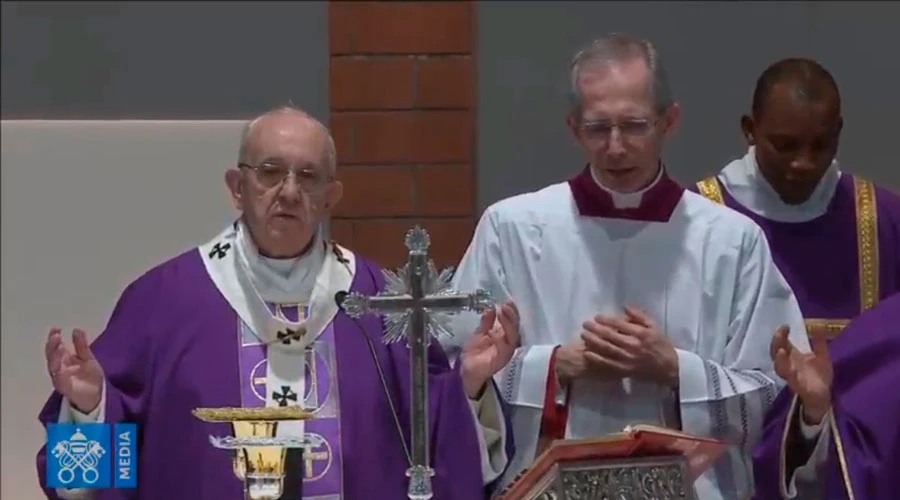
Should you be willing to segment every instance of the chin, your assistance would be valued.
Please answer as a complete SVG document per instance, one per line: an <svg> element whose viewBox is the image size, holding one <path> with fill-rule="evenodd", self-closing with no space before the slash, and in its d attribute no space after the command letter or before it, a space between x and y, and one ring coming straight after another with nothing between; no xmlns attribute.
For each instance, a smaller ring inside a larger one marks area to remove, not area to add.
<svg viewBox="0 0 900 500"><path fill-rule="evenodd" d="M792 193L780 194L779 196L782 201L786 204L791 205L799 205L804 203L810 199L812 192L806 192L798 193L794 192Z"/></svg>

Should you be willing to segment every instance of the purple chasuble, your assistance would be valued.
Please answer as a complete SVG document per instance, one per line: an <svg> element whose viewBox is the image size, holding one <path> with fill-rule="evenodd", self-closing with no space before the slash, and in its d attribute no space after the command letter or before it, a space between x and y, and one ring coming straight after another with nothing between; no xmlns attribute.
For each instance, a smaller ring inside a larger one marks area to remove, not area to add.
<svg viewBox="0 0 900 500"><path fill-rule="evenodd" d="M224 436L233 433L229 425L204 423L190 413L196 407L230 407L259 405L258 381L246 371L261 360L260 349L242 345L243 323L209 276L199 249L193 249L147 272L126 288L116 305L107 326L91 347L107 378L104 422L135 422L139 425L138 490L95 490L95 499L188 500L204 499L243 500L243 484L233 475L233 453L212 447L208 435ZM383 322L375 316L354 320L339 310L316 346L318 353L333 352L334 365L327 364L332 354L316 356L316 374L324 364L334 371L316 381L326 383L302 396L335 402L340 412L323 409L317 422L309 424L309 430L330 436L330 463L318 449L307 454L315 481L303 481L305 499L327 488L339 488L342 500L398 500L406 498L408 460L400 435L409 443L410 377L408 347L403 343L383 344ZM434 500L487 499L492 488L483 486L479 448L474 419L456 366L452 368L438 342L429 351L429 408ZM349 290L371 295L384 288L380 268L355 255L356 269ZM38 416L44 426L57 421L62 400L54 391ZM41 447L36 460L40 485L46 484L46 446ZM506 420L507 456L512 456L512 425ZM49 499L58 498L54 490L44 488ZM378 366L384 375L387 394L379 376ZM230 245L218 245L220 252L227 252ZM397 427L391 405L396 408Z"/></svg>
<svg viewBox="0 0 900 500"><path fill-rule="evenodd" d="M809 319L848 320L862 313L860 278L860 261L858 247L855 176L843 173L825 214L812 220L798 223L774 221L748 210L731 196L718 179L716 179L724 204L754 220L764 230L776 264L795 293L804 317ZM877 226L877 253L878 267L876 273L878 290L875 294L878 300L900 291L900 197L884 189L875 187ZM692 190L699 192L698 186L691 186Z"/></svg>
<svg viewBox="0 0 900 500"><path fill-rule="evenodd" d="M835 421L833 426L827 462L817 477L825 479L825 498L829 500L845 499L864 500L895 500L900 490L900 397L896 388L900 375L900 294L895 294L852 321L842 334L829 344L835 372L832 393L832 409ZM782 468L782 450L796 443L785 434L788 422L792 423L792 437L799 436L795 396L786 388L776 400L767 418L763 435L753 454L754 475L757 486L755 499L766 500L780 498L779 485Z"/></svg>

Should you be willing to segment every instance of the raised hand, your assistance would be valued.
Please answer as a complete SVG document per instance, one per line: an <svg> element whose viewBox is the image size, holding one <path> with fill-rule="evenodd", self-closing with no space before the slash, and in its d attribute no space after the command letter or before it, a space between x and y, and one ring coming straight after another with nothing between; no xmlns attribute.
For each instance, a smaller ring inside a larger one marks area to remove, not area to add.
<svg viewBox="0 0 900 500"><path fill-rule="evenodd" d="M55 390L68 400L75 408L83 413L90 413L100 404L104 377L103 370L91 351L84 331L76 328L73 332L73 338L74 352L66 345L62 337L61 328L52 328L49 334L45 349L48 370Z"/></svg>
<svg viewBox="0 0 900 500"><path fill-rule="evenodd" d="M668 337L659 331L653 320L644 312L636 308L625 306L625 317L613 317L598 315L583 324L582 338L587 350L585 357L593 370L609 376L622 377L632 376L673 385L678 383L678 361L675 349Z"/></svg>
<svg viewBox="0 0 900 500"><path fill-rule="evenodd" d="M461 356L461 374L466 393L472 398L476 398L487 381L510 361L516 349L520 345L519 326L519 313L514 303L510 301L499 307L492 308L486 311L482 315L480 324L476 329L471 339L465 343Z"/></svg>
<svg viewBox="0 0 900 500"><path fill-rule="evenodd" d="M798 351L788 338L789 326L782 326L777 329L771 344L770 351L776 374L786 381L791 390L797 395L802 404L804 420L813 425L820 423L831 406L831 389L833 381L833 369L826 337L813 336L810 340L812 352L804 353Z"/></svg>

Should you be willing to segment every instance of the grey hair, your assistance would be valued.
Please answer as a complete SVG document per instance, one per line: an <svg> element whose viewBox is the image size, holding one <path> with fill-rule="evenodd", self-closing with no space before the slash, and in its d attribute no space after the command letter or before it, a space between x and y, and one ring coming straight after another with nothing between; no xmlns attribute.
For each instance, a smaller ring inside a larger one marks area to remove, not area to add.
<svg viewBox="0 0 900 500"><path fill-rule="evenodd" d="M649 40L643 39L620 33L611 33L601 38L594 40L579 50L572 59L570 69L570 87L569 96L571 111L575 117L580 118L582 109L583 97L577 81L584 70L624 62L639 58L645 62L651 73L652 83L651 91L654 101L654 108L659 113L665 112L674 102L673 93L670 86L666 72L655 47Z"/></svg>
<svg viewBox="0 0 900 500"><path fill-rule="evenodd" d="M325 130L326 134L326 171L332 176L336 174L337 164L336 146L333 138L329 130L320 122L306 112L290 103L275 108L246 122L241 130L238 158L238 162L247 162L249 139L254 125L262 118L273 114L286 113L298 113L315 122Z"/></svg>

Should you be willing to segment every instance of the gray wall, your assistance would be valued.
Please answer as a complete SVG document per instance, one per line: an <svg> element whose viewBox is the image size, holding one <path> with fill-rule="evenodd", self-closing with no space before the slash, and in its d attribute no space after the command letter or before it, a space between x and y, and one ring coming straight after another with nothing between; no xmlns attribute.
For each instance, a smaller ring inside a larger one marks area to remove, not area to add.
<svg viewBox="0 0 900 500"><path fill-rule="evenodd" d="M2 356L0 498L41 499L34 462L35 453L46 437L36 417L51 389L42 349L50 326L84 328L92 339L102 330L122 289L146 270L169 257L214 237L235 215L224 185L223 172L235 162L242 119L289 100L326 119L329 101L327 6L324 2L191 4L183 2L66 4L2 2L2 195L2 322L0 334Z"/></svg>
<svg viewBox="0 0 900 500"><path fill-rule="evenodd" d="M2 2L2 119L231 119L246 118L290 100L321 119L328 120L328 87L327 2L156 2Z"/></svg>
<svg viewBox="0 0 900 500"><path fill-rule="evenodd" d="M755 80L767 65L782 57L803 56L817 58L833 73L841 88L844 106L845 126L839 158L843 167L900 190L900 168L896 154L897 117L900 113L900 58L895 53L900 44L900 2L886 2L646 2L479 2L479 151L479 201L482 208L504 197L565 179L585 164L564 123L568 62L579 46L608 31L622 31L651 38L662 54L684 112L682 125L667 151L666 159L678 180L689 183L718 170L732 158L743 155L746 149L739 131L739 116L748 109Z"/></svg>

